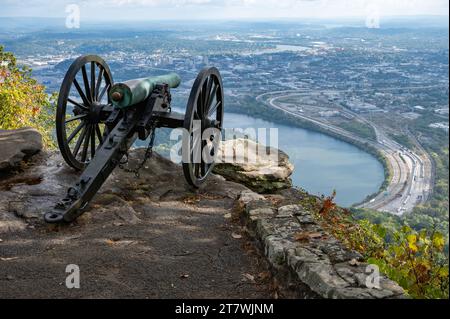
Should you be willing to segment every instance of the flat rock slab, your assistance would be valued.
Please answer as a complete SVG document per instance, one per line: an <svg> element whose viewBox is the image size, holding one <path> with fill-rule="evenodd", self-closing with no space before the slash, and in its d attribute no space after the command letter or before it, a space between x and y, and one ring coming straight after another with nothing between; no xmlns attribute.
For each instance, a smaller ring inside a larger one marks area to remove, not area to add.
<svg viewBox="0 0 450 319"><path fill-rule="evenodd" d="M222 177L212 176L203 189L194 192L186 184L180 167L156 155L146 165L138 179L133 175L117 169L91 203L87 212L72 224L63 226L48 225L42 222L42 214L58 200L64 197L68 185L77 178L77 174L67 167L57 153L42 153L32 159L30 166L22 174L0 179L0 298L244 298L273 298L271 279L267 277L267 264L252 241L246 237L240 224L229 217L233 211L238 195L248 189L238 184L224 181ZM81 289L67 289L65 284L67 275L66 268L70 264L79 265ZM131 153L130 166L136 165L135 159L143 156L142 149Z"/></svg>
<svg viewBox="0 0 450 319"><path fill-rule="evenodd" d="M0 130L0 171L8 170L19 166L22 160L31 156L41 151L43 146L41 134L36 130L32 128L21 128L23 129L11 130Z"/></svg>
<svg viewBox="0 0 450 319"><path fill-rule="evenodd" d="M294 166L289 161L288 155L282 151L277 149L264 146L247 139L235 139L222 142L219 149L218 158L218 163L215 167L214 171L223 176L228 180L237 182L243 184L252 190L258 193L273 193L278 190L292 187L292 182L290 177L293 172Z"/></svg>

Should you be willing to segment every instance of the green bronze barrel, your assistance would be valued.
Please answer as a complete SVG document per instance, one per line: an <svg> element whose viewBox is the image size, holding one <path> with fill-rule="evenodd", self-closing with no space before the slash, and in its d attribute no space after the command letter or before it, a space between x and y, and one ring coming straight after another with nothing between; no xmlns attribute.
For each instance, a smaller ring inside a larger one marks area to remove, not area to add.
<svg viewBox="0 0 450 319"><path fill-rule="evenodd" d="M181 82L181 78L175 73L171 73L166 75L131 80L115 84L111 89L109 94L113 104L114 105L121 108L126 108L146 100L158 84L167 84L171 88L177 88Z"/></svg>

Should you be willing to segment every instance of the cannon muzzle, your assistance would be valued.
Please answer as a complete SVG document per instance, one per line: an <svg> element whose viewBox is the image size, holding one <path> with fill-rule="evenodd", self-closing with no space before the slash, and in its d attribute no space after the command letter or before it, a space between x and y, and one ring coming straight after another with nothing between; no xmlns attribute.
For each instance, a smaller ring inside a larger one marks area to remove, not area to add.
<svg viewBox="0 0 450 319"><path fill-rule="evenodd" d="M170 74L159 76L131 80L113 85L110 91L110 97L114 106L121 108L126 108L144 101L146 100L158 84L167 84L171 88L177 88L181 82L181 78L175 73L170 73Z"/></svg>

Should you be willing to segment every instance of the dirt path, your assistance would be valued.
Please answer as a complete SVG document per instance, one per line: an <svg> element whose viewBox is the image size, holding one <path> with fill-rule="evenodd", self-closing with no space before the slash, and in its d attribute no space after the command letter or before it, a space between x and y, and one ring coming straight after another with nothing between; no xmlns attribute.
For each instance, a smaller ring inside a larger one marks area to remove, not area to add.
<svg viewBox="0 0 450 319"><path fill-rule="evenodd" d="M273 293L265 262L254 243L244 236L237 238L242 232L239 222L229 216L233 210L236 196L244 187L237 184L226 182L219 178L212 178L203 190L193 194L184 184L180 167L158 157L151 161L139 180L121 171L116 172L91 204L88 212L72 225L60 227L54 227L43 224L39 215L49 205L65 193L65 188L76 176L63 165L59 165L61 159L56 155L46 155L40 157L22 176L17 185L8 178L0 181L0 239L0 298L226 298L272 298ZM80 269L80 289L67 289L65 283L67 274L65 270L68 264L77 264ZM41 182L28 185L25 180L41 180Z"/></svg>

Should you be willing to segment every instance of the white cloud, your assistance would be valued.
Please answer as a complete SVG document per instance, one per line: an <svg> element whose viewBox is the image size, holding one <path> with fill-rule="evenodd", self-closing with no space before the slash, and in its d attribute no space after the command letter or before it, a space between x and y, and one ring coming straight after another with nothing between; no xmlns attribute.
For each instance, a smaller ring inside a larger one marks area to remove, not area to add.
<svg viewBox="0 0 450 319"><path fill-rule="evenodd" d="M196 7L201 11L206 8L215 8L216 12L212 12L213 15L235 17L243 16L247 17L276 16L296 17L294 16L325 17L360 16L366 16L368 8L376 7L381 15L445 14L448 10L449 5L448 0L99 0L97 1L87 1L90 5L130 7L159 7L170 9L174 7L179 8Z"/></svg>
<svg viewBox="0 0 450 319"><path fill-rule="evenodd" d="M188 19L241 18L253 18L302 17L319 18L353 16L366 17L370 8L377 8L380 17L395 15L448 15L449 0L89 0L24 0L20 1L6 0L0 0L1 15L18 16L22 15L31 16L64 16L64 6L70 3L79 4L82 9L82 14L90 19L98 17L109 17L113 19L119 18L172 19L184 18Z"/></svg>
<svg viewBox="0 0 450 319"><path fill-rule="evenodd" d="M210 4L214 0L101 0L97 1L90 1L86 3L93 3L94 5L115 6L139 6L143 7L148 6L169 6L173 5L177 6L192 5L199 5Z"/></svg>

